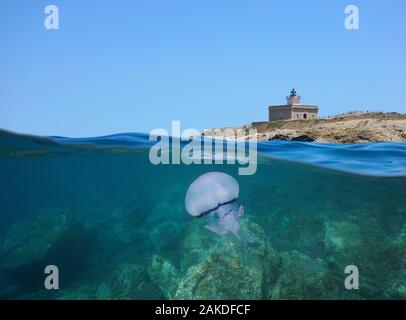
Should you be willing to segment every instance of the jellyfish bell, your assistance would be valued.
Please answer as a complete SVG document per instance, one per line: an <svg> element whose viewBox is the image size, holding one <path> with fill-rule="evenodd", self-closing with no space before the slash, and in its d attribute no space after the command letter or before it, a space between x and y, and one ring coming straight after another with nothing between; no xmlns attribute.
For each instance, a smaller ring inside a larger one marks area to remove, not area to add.
<svg viewBox="0 0 406 320"><path fill-rule="evenodd" d="M219 172L211 172L202 175L192 182L187 191L185 199L185 206L188 213L193 216L198 218L208 216L208 222L204 227L219 235L230 234L234 243L245 248L247 243L253 242L253 239L242 230L239 223L239 219L244 213L244 206L237 203L239 192L239 185L236 179L227 174Z"/></svg>
<svg viewBox="0 0 406 320"><path fill-rule="evenodd" d="M188 213L193 216L197 217L201 217L209 213L217 210L222 206L233 203L237 200L239 193L239 184L234 178L227 174L219 172L211 172L202 175L195 180L189 187L185 199L185 206Z"/></svg>

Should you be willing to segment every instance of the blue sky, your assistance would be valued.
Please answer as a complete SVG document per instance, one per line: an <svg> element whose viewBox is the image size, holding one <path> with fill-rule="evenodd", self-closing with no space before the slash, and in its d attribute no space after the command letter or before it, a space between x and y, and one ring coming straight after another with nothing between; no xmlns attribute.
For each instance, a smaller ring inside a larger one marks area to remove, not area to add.
<svg viewBox="0 0 406 320"><path fill-rule="evenodd" d="M330 0L159 0L105 1L87 0L51 1L1 0L0 5L0 128L41 135L92 136L123 132L148 132L155 128L170 128L172 120L181 120L182 130L190 127L200 129L242 124L267 119L267 105L285 103L284 98L294 84L303 98L303 103L320 105L322 116L357 109L406 112L403 96L405 92L406 50L406 2L402 0L362 0L352 1ZM344 7L349 4L358 5L360 12L360 29L352 32L344 28ZM44 7L50 4L58 5L60 12L60 30L46 30L43 23L45 18Z"/></svg>

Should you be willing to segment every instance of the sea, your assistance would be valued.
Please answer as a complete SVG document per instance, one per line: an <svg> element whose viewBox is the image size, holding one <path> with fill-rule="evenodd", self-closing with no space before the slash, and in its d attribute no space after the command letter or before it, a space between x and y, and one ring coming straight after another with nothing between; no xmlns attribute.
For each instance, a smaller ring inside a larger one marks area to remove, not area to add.
<svg viewBox="0 0 406 320"><path fill-rule="evenodd" d="M0 131L0 299L58 299L62 300L125 299L226 299L257 300L406 299L406 143L335 144L282 141L258 142L258 161L255 175L239 175L240 164L152 164L149 155L153 143L146 134L128 133L91 138L41 137ZM241 228L254 239L248 244L245 259L241 253L242 248L228 238L205 229L205 218L192 217L185 209L185 197L189 186L196 179L207 172L222 172L231 176L239 182L238 204L245 206L245 213L240 219Z"/></svg>

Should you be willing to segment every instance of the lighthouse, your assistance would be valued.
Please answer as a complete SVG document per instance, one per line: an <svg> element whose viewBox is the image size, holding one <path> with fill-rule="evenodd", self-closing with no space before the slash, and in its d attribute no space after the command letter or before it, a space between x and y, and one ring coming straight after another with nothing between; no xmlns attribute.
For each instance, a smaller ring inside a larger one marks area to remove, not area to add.
<svg viewBox="0 0 406 320"><path fill-rule="evenodd" d="M269 121L288 120L314 120L318 119L318 115L319 107L314 105L301 105L301 96L298 95L295 88L293 88L290 93L290 95L286 96L287 103L284 105L269 106L268 110L269 112Z"/></svg>
<svg viewBox="0 0 406 320"><path fill-rule="evenodd" d="M294 87L291 91L290 95L286 97L287 101L287 105L291 106L296 105L300 105L301 97L297 95L295 88Z"/></svg>

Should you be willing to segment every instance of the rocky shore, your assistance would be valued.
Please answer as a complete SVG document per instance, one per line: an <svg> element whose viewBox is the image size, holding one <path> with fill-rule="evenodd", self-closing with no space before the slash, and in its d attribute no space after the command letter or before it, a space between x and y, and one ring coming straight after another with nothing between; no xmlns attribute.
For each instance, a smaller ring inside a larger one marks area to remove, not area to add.
<svg viewBox="0 0 406 320"><path fill-rule="evenodd" d="M387 142L406 142L406 114L390 113L376 113L368 112L362 113L345 114L328 118L315 120L299 120L285 121L259 122L248 125L237 126L232 128L211 129L205 131L204 135L210 137L218 136L225 129L243 129L245 132L245 139L250 138L250 129L256 129L258 141L286 140L311 142L350 143ZM229 133L224 135L225 140L234 137Z"/></svg>

